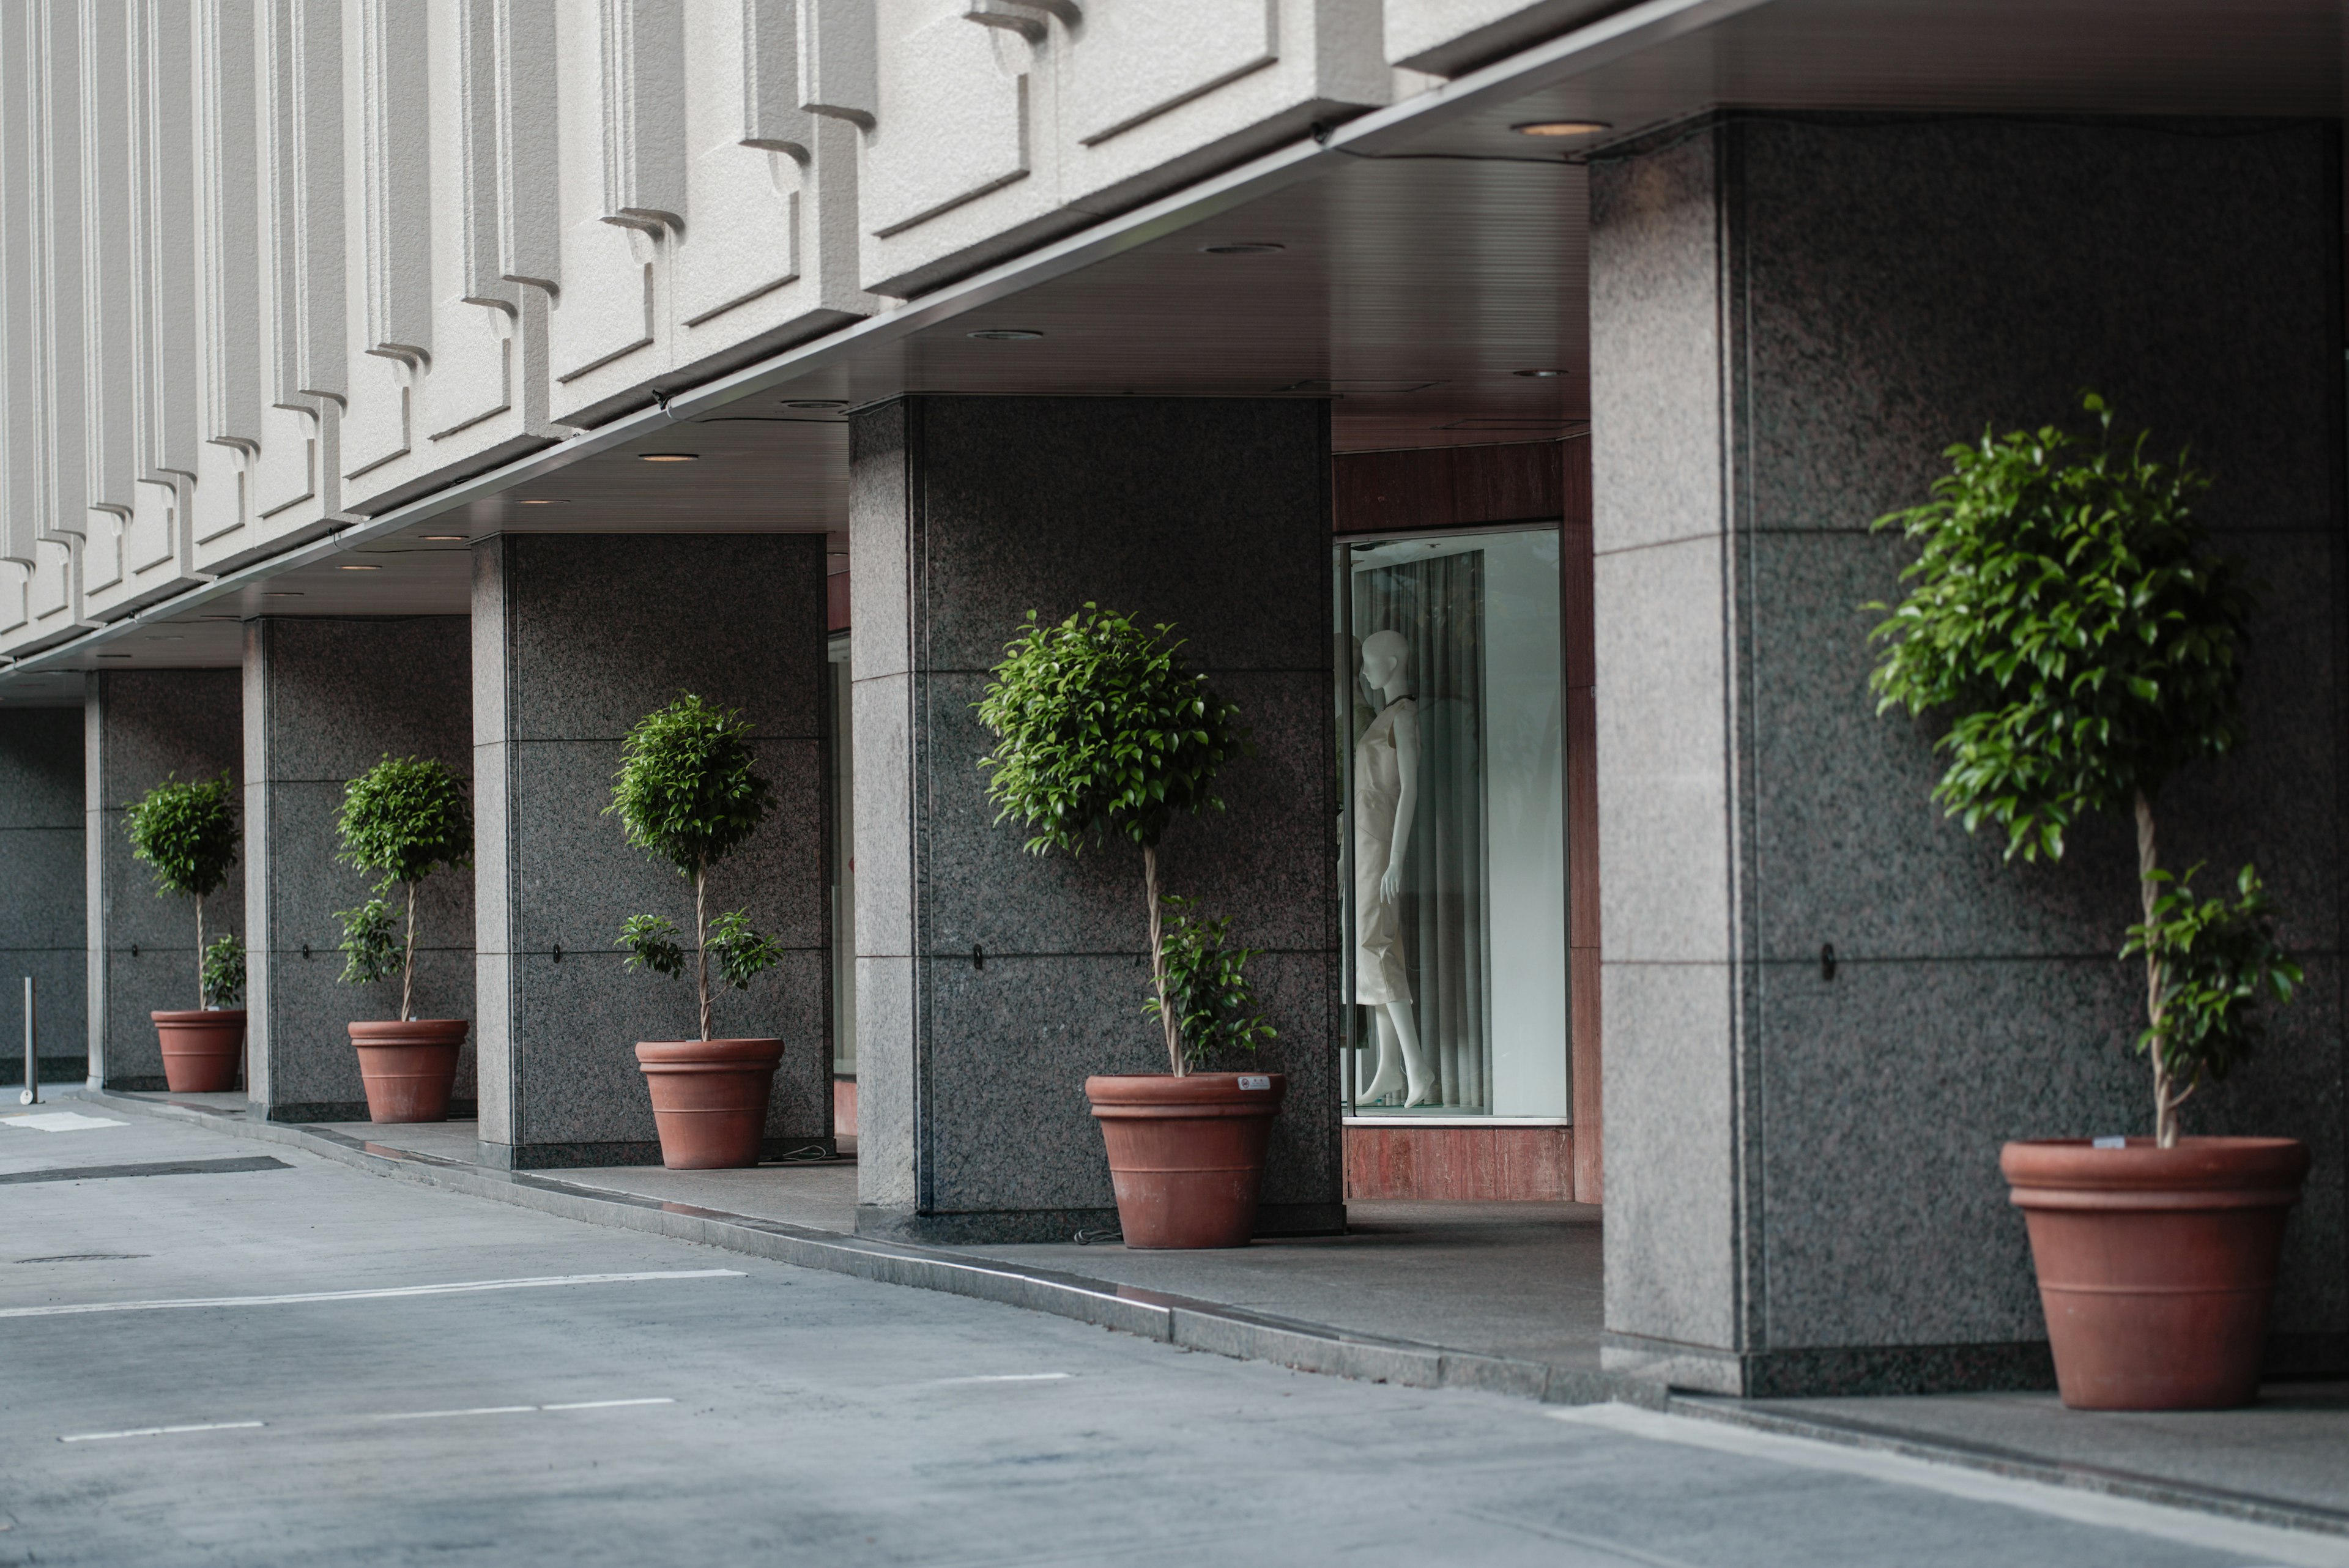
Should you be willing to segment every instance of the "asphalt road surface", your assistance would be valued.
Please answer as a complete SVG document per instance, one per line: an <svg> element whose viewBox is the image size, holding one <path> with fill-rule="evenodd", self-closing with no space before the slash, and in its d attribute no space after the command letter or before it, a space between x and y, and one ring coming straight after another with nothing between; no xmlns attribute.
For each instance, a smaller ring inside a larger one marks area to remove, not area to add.
<svg viewBox="0 0 2349 1568"><path fill-rule="evenodd" d="M376 1178L295 1151L148 1121L41 1127L0 1117L0 1565L609 1564L1543 1564L1568 1568L2016 1564L2168 1568L2349 1563L2347 1543L1621 1408L1560 1410L1491 1397L1366 1385L1191 1353L1017 1309L812 1272ZM25 1180L93 1167L118 1174Z"/></svg>

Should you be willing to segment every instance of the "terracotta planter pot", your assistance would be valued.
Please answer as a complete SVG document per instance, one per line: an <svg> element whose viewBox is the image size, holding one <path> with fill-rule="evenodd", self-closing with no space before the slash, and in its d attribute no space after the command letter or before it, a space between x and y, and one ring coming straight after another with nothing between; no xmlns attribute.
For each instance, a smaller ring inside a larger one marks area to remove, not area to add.
<svg viewBox="0 0 2349 1568"><path fill-rule="evenodd" d="M243 1054L248 1013L243 1009L153 1011L150 1015L157 1028L168 1088L172 1093L225 1092L235 1089Z"/></svg>
<svg viewBox="0 0 2349 1568"><path fill-rule="evenodd" d="M2283 1225L2311 1161L2306 1146L2287 1138L2189 1137L2166 1151L2148 1139L2130 1138L2126 1147L2096 1148L2079 1139L2009 1142L2000 1158L2013 1203L2025 1211L2063 1402L2081 1409L2191 1409L2240 1407L2255 1400Z"/></svg>
<svg viewBox="0 0 2349 1568"><path fill-rule="evenodd" d="M467 1020L411 1020L349 1023L347 1027L358 1056L371 1121L378 1124L446 1121L460 1052L470 1027Z"/></svg>
<svg viewBox="0 0 2349 1568"><path fill-rule="evenodd" d="M1252 1240L1271 1121L1286 1094L1283 1074L1200 1073L1178 1078L1170 1075L1095 1075L1086 1079L1085 1091L1104 1137L1124 1243L1131 1248L1194 1249L1241 1247Z"/></svg>
<svg viewBox="0 0 2349 1568"><path fill-rule="evenodd" d="M784 1046L780 1038L638 1043L635 1052L648 1085L665 1166L671 1170L745 1168L758 1165L773 1083Z"/></svg>

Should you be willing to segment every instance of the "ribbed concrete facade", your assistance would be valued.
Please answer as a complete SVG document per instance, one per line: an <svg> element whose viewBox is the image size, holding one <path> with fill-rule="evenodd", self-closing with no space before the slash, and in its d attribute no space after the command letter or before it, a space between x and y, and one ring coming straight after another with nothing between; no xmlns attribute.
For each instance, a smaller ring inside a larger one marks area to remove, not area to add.
<svg viewBox="0 0 2349 1568"><path fill-rule="evenodd" d="M758 354L825 332L1308 131L1436 85L1433 71L1606 6L1463 0L24 0L0 16L0 202L13 216L0 250L0 656L33 650L228 569L564 436Z"/></svg>

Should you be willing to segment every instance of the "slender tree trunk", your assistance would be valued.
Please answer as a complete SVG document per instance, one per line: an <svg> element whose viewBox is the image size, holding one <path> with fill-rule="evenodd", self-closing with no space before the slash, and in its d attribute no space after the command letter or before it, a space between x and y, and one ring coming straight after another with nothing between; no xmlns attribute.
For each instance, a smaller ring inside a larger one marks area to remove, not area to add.
<svg viewBox="0 0 2349 1568"><path fill-rule="evenodd" d="M402 992L398 1019L403 1023L409 1021L411 1010L412 976L416 927L416 883L407 883L406 936L402 976Z"/></svg>
<svg viewBox="0 0 2349 1568"><path fill-rule="evenodd" d="M1145 888L1149 911L1149 928L1154 986L1173 1073L1179 1077L1187 1074L1181 1047L1178 1021L1168 1003L1164 961L1161 901L1154 845L1143 846Z"/></svg>
<svg viewBox="0 0 2349 1568"><path fill-rule="evenodd" d="M2139 790L2135 798L2142 919L2149 929L2155 920L2158 895L2156 823L2149 799ZM2178 1134L2177 1109L2184 1096L2173 1096L2167 1061L2158 1037L2148 1054L2152 1059L2157 1111L2155 1132L2158 1147L2175 1147ZM2149 941L2146 960L2148 1026L2158 1029L2162 1020L2164 972L2160 959Z"/></svg>
<svg viewBox="0 0 2349 1568"><path fill-rule="evenodd" d="M198 1006L201 1011L208 1005L208 997L204 975L205 948L204 943L203 895L198 894L194 896L196 929L196 961L198 974Z"/></svg>
<svg viewBox="0 0 2349 1568"><path fill-rule="evenodd" d="M707 970L707 929L705 914L706 868L697 864L695 874L697 955L697 981L700 1040L707 1042L710 1037L710 1003Z"/></svg>

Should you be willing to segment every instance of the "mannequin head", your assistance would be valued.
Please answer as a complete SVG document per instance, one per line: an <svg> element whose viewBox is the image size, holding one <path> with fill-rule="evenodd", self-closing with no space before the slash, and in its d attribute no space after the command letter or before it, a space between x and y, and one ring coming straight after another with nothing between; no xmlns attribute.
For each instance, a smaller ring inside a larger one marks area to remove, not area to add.
<svg viewBox="0 0 2349 1568"><path fill-rule="evenodd" d="M1385 629L1371 634L1361 643L1361 675L1366 685L1376 691L1388 691L1406 679L1409 646L1405 638L1396 630Z"/></svg>

